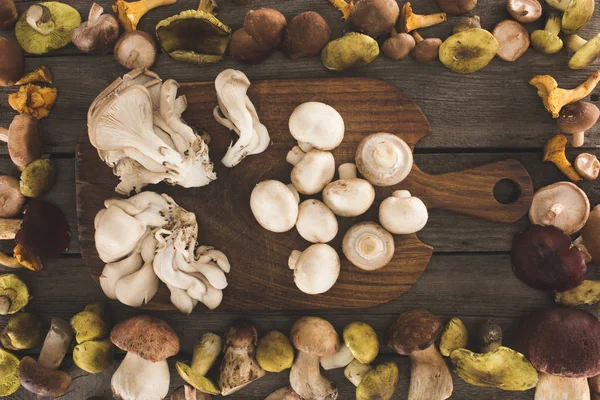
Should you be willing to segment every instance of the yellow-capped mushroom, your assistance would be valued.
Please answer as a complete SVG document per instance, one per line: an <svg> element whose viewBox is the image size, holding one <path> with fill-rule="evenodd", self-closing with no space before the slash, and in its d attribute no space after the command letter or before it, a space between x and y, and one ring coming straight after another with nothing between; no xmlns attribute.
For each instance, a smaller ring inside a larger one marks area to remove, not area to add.
<svg viewBox="0 0 600 400"><path fill-rule="evenodd" d="M441 335L439 346L440 352L442 355L448 357L452 351L458 348L466 348L468 340L468 333L466 328L462 321L458 317L453 317L447 322Z"/></svg>
<svg viewBox="0 0 600 400"><path fill-rule="evenodd" d="M29 293L29 289L23 281L19 277L14 274L4 274L0 276L0 315L14 314L22 309L27 305L31 298Z"/></svg>
<svg viewBox="0 0 600 400"><path fill-rule="evenodd" d="M265 370L269 372L280 372L285 370L291 368L294 358L294 351L290 341L283 333L276 331L271 331L261 338L256 349L256 359L259 365Z"/></svg>
<svg viewBox="0 0 600 400"><path fill-rule="evenodd" d="M368 364L374 361L379 352L379 341L375 330L369 325L363 322L356 321L349 324L344 328L343 335L343 339L345 344L349 349L355 359L364 364Z"/></svg>
<svg viewBox="0 0 600 400"><path fill-rule="evenodd" d="M446 67L455 72L465 74L476 72L487 66L498 52L499 45L497 39L489 32L483 29L471 28L457 33L447 38L442 44L439 49L439 59Z"/></svg>
<svg viewBox="0 0 600 400"><path fill-rule="evenodd" d="M214 364L222 348L222 342L221 337L213 333L204 333L201 337L198 343L194 348L191 365L187 365L182 362L176 362L176 369L183 380L196 389L204 393L213 394L221 394L221 390L210 379L205 376L209 370Z"/></svg>

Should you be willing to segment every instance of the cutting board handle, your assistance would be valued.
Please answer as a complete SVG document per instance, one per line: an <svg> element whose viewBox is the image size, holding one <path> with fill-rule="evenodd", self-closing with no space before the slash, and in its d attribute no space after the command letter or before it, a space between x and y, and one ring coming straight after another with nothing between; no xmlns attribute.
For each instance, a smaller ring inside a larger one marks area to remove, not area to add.
<svg viewBox="0 0 600 400"><path fill-rule="evenodd" d="M443 209L498 222L511 223L518 220L527 213L530 206L533 194L533 187L531 178L521 163L515 160L510 159L480 166L460 171L437 175L426 174L414 165L411 173L401 185L414 195L422 199L428 208ZM499 181L508 179L518 187L518 198L510 204L502 204L494 197L494 188Z"/></svg>

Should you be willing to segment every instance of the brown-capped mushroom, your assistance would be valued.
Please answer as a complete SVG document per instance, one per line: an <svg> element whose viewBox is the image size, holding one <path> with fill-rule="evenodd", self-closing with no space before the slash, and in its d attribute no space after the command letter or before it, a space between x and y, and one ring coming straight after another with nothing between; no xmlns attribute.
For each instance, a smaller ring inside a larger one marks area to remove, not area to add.
<svg viewBox="0 0 600 400"><path fill-rule="evenodd" d="M428 38L424 39L417 31L413 31L411 35L415 38L416 45L412 53L415 59L419 62L425 63L435 61L438 57L440 47L442 43L442 40L438 38Z"/></svg>
<svg viewBox="0 0 600 400"><path fill-rule="evenodd" d="M542 7L538 0L507 0L507 10L510 15L517 21L521 23L529 23L533 22L537 20L541 17L542 13Z"/></svg>
<svg viewBox="0 0 600 400"><path fill-rule="evenodd" d="M517 60L526 52L530 45L529 33L519 22L511 20L504 20L497 24L492 32L499 44L499 47L496 56L502 60L512 62Z"/></svg>
<svg viewBox="0 0 600 400"><path fill-rule="evenodd" d="M446 13L450 15L460 15L465 14L474 9L477 4L477 0L438 0L438 3L441 9Z"/></svg>
<svg viewBox="0 0 600 400"><path fill-rule="evenodd" d="M600 400L600 374L588 379L590 390L591 400Z"/></svg>
<svg viewBox="0 0 600 400"><path fill-rule="evenodd" d="M595 104L582 101L580 101L567 105L561 109L559 117L556 121L558 129L562 132L574 135L572 143L573 147L581 147L584 143L584 138L585 132L595 125L600 117L600 110Z"/></svg>
<svg viewBox="0 0 600 400"><path fill-rule="evenodd" d="M119 31L119 25L115 16L111 14L103 14L103 7L96 3L92 3L88 16L88 20L80 25L71 32L71 39L73 43L77 48L86 53L100 55L107 54L113 47L118 37Z"/></svg>
<svg viewBox="0 0 600 400"><path fill-rule="evenodd" d="M552 225L558 227L568 235L578 232L584 225L589 217L590 209L590 204L587 196L584 191L571 182L559 182L545 187L540 188L534 195L529 213L529 219L533 224L544 225Z"/></svg>
<svg viewBox="0 0 600 400"><path fill-rule="evenodd" d="M26 197L21 194L19 184L19 180L11 176L1 175L0 178L0 218L9 218L14 217L22 213L26 203Z"/></svg>
<svg viewBox="0 0 600 400"><path fill-rule="evenodd" d="M400 10L396 0L353 0L348 2L345 0L328 0L337 8L342 12L342 19L348 19L353 26L365 34L375 38L389 33L398 18Z"/></svg>
<svg viewBox="0 0 600 400"><path fill-rule="evenodd" d="M593 262L597 263L600 259L600 206L596 205L592 210L586 223L581 231L581 239L580 243L577 243L577 247L588 253L591 257Z"/></svg>
<svg viewBox="0 0 600 400"><path fill-rule="evenodd" d="M23 74L24 68L24 55L23 50L15 38L0 37L0 53L3 57L0 57L0 86L12 86L20 79Z"/></svg>
<svg viewBox="0 0 600 400"><path fill-rule="evenodd" d="M592 154L588 153L580 153L576 158L574 164L575 170L584 178L589 180L593 180L597 178L600 172L600 162L596 156Z"/></svg>
<svg viewBox="0 0 600 400"><path fill-rule="evenodd" d="M382 268L388 264L392 259L395 253L395 245L393 236L376 222L362 222L352 226L344 235L342 247L343 253L350 262L357 267L364 270L371 271Z"/></svg>
<svg viewBox="0 0 600 400"><path fill-rule="evenodd" d="M154 64L156 57L156 46L152 37L144 31L135 30L125 32L119 39L115 45L114 50L115 59L123 66L128 69L143 68L149 68Z"/></svg>
<svg viewBox="0 0 600 400"><path fill-rule="evenodd" d="M13 0L4 0L0 2L0 31L6 31L11 29L16 21L18 17L18 12L17 12L15 4Z"/></svg>
<svg viewBox="0 0 600 400"><path fill-rule="evenodd" d="M482 353L488 353L494 351L499 348L502 344L503 336L503 332L500 326L488 319L482 325L479 332L478 340L480 348Z"/></svg>
<svg viewBox="0 0 600 400"><path fill-rule="evenodd" d="M473 16L468 16L462 17L454 24L452 32L454 34L470 29L481 29L481 24L480 17L477 15Z"/></svg>
<svg viewBox="0 0 600 400"><path fill-rule="evenodd" d="M244 19L243 26L234 32L229 43L229 53L233 59L243 63L252 64L260 63L272 55L282 42L286 25L286 17L278 11L270 8L262 8L257 10L252 10L247 13Z"/></svg>
<svg viewBox="0 0 600 400"><path fill-rule="evenodd" d="M445 362L434 344L441 332L443 324L439 318L426 310L418 309L405 312L399 315L387 329L386 334L386 344L399 354L408 356L411 363L411 377L408 398L413 399L445 400L451 396L453 389L452 377Z"/></svg>
<svg viewBox="0 0 600 400"><path fill-rule="evenodd" d="M42 153L42 149L41 138L38 120L30 115L26 114L21 114L14 117L8 129L0 128L0 141L7 142L9 154L14 164L21 169L25 167L33 161L40 158Z"/></svg>
<svg viewBox="0 0 600 400"><path fill-rule="evenodd" d="M283 51L286 57L293 59L318 56L331 39L331 31L328 24L321 15L314 11L307 11L293 17L288 23L283 42Z"/></svg>
<svg viewBox="0 0 600 400"><path fill-rule="evenodd" d="M404 59L412 52L416 44L415 40L410 34L404 33L396 33L394 30L390 38L385 41L381 47L381 52L387 57L395 61Z"/></svg>

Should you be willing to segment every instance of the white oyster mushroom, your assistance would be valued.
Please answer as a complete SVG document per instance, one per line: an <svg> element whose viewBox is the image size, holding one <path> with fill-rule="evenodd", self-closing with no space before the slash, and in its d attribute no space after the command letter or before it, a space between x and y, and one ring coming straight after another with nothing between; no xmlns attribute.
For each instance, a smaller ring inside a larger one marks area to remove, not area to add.
<svg viewBox="0 0 600 400"><path fill-rule="evenodd" d="M216 120L224 126L236 132L239 137L237 141L231 144L221 161L225 166L230 168L238 164L248 155L263 152L268 146L270 142L268 131L264 125L260 123L256 110L246 93L251 83L243 72L231 69L223 70L216 78L215 82L218 104L213 113Z"/></svg>
<svg viewBox="0 0 600 400"><path fill-rule="evenodd" d="M251 194L250 199L250 206L253 214L258 223L264 228L273 232L286 232L293 228L297 220L298 214L298 201L295 193L287 186L281 182L273 180L265 180L256 185Z"/></svg>
<svg viewBox="0 0 600 400"><path fill-rule="evenodd" d="M139 307L149 302L157 292L159 287L159 281L153 270L153 263L145 263L142 268L118 280L115 289L116 299L126 305L134 307Z"/></svg>
<svg viewBox="0 0 600 400"><path fill-rule="evenodd" d="M300 147L303 151L307 152L314 148L322 150L331 150L335 148L342 142L345 131L345 127L343 119L339 113L332 107L326 104L318 102L307 102L298 106L293 112L289 120L289 129L292 136L297 140Z"/></svg>
<svg viewBox="0 0 600 400"><path fill-rule="evenodd" d="M402 139L395 135L388 133L377 133L365 137L360 143L357 149L355 159L357 167L363 177L376 186L392 186L399 183L409 175L413 165L413 155L411 149Z"/></svg>
<svg viewBox="0 0 600 400"><path fill-rule="evenodd" d="M393 192L391 196L385 199L381 204L379 208L379 220L382 226L388 231L395 234L408 234L415 233L424 228L428 220L428 212L424 203L418 198L411 195L409 191L405 190L398 190Z"/></svg>
<svg viewBox="0 0 600 400"><path fill-rule="evenodd" d="M95 242L98 253L101 260L107 263L117 261L131 253L137 246L139 241L146 232L146 226L131 216L127 214L121 209L115 206L110 206L95 220Z"/></svg>
<svg viewBox="0 0 600 400"><path fill-rule="evenodd" d="M357 178L356 166L350 163L346 163L339 166L338 170L339 174L339 179L327 185L324 189L322 194L324 203L337 215L344 217L354 217L365 213L373 203L375 198L375 191L373 186L366 180Z"/></svg>
<svg viewBox="0 0 600 400"><path fill-rule="evenodd" d="M321 201L314 199L308 199L300 203L298 210L298 217L296 223L296 228L301 236L306 240L312 243L327 243L334 239L338 231L338 222L333 212Z"/></svg>
<svg viewBox="0 0 600 400"><path fill-rule="evenodd" d="M217 250L210 246L199 246L196 251L196 259L198 262L205 263L212 262L216 263L223 272L229 273L231 268L229 261L226 256L223 252Z"/></svg>
<svg viewBox="0 0 600 400"><path fill-rule="evenodd" d="M294 166L291 173L290 178L291 182L298 192L307 195L312 195L321 192L326 185L333 179L335 172L335 161L333 156L330 152L314 149L305 154L298 145L287 153L286 161Z"/></svg>
<svg viewBox="0 0 600 400"><path fill-rule="evenodd" d="M108 298L115 300L117 300L116 289L117 282L122 278L140 270L143 265L143 261L140 253L134 253L119 261L106 264L99 279L100 284L103 291Z"/></svg>
<svg viewBox="0 0 600 400"><path fill-rule="evenodd" d="M363 222L354 225L347 231L343 239L342 246L343 252L346 257L352 264L361 269L369 271L377 270L388 264L392 259L395 253L395 243L392 235L377 223L373 222Z"/></svg>
<svg viewBox="0 0 600 400"><path fill-rule="evenodd" d="M324 293L331 289L339 277L340 269L340 260L336 251L330 246L326 244L313 244L302 252L295 250L290 254L288 261L288 267L294 271L294 281L299 290L305 293L314 295Z"/></svg>

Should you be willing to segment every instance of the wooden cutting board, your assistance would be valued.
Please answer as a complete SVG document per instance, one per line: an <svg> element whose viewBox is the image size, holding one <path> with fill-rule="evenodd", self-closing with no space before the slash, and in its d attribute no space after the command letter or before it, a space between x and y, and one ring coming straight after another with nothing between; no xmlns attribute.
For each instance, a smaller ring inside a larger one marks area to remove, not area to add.
<svg viewBox="0 0 600 400"><path fill-rule="evenodd" d="M268 178L289 182L291 167L285 160L286 153L295 143L287 128L289 117L296 106L306 101L322 101L336 108L345 120L346 130L344 142L333 152L337 165L353 161L357 145L365 135L378 132L398 133L413 149L417 142L431 131L427 118L411 99L395 87L379 80L360 78L336 78L330 79L258 81L251 85L249 95L271 135L272 144L265 153L248 157L232 169L225 168L219 161L235 135L216 123L212 116L216 98L213 82L182 84L180 93L187 96L189 106L184 117L189 124L211 134L210 155L219 178L206 187L187 189L162 184L150 189L171 195L179 205L196 214L199 225L199 242L220 249L229 257L232 267L223 303L219 309L240 310L344 308L360 308L383 304L401 295L412 286L427 267L433 249L419 241L416 235L396 236L396 256L385 268L372 272L361 271L344 259L339 279L335 286L325 294L314 296L304 294L294 286L293 273L287 266L287 257L293 249L303 250L309 245L295 230L277 234L262 229L254 219L249 206L249 196L255 184ZM415 165L408 178L393 188L377 188L376 202L369 212L357 218L339 218L340 230L332 244L341 255L341 240L346 230L357 221L377 220L378 204L395 189L406 188L422 199L429 208L440 208L501 222L513 222L523 216L529 208L533 191L530 177L521 164L514 160L507 160L463 171L434 176L425 174ZM118 180L100 159L85 133L80 140L77 153L77 203L80 241L83 257L96 281L104 267L95 250L93 220L106 198L115 197L114 189ZM493 196L494 185L503 178L513 181L520 188L520 196L513 204L499 204ZM159 291L145 309L172 309L167 288L162 285Z"/></svg>

